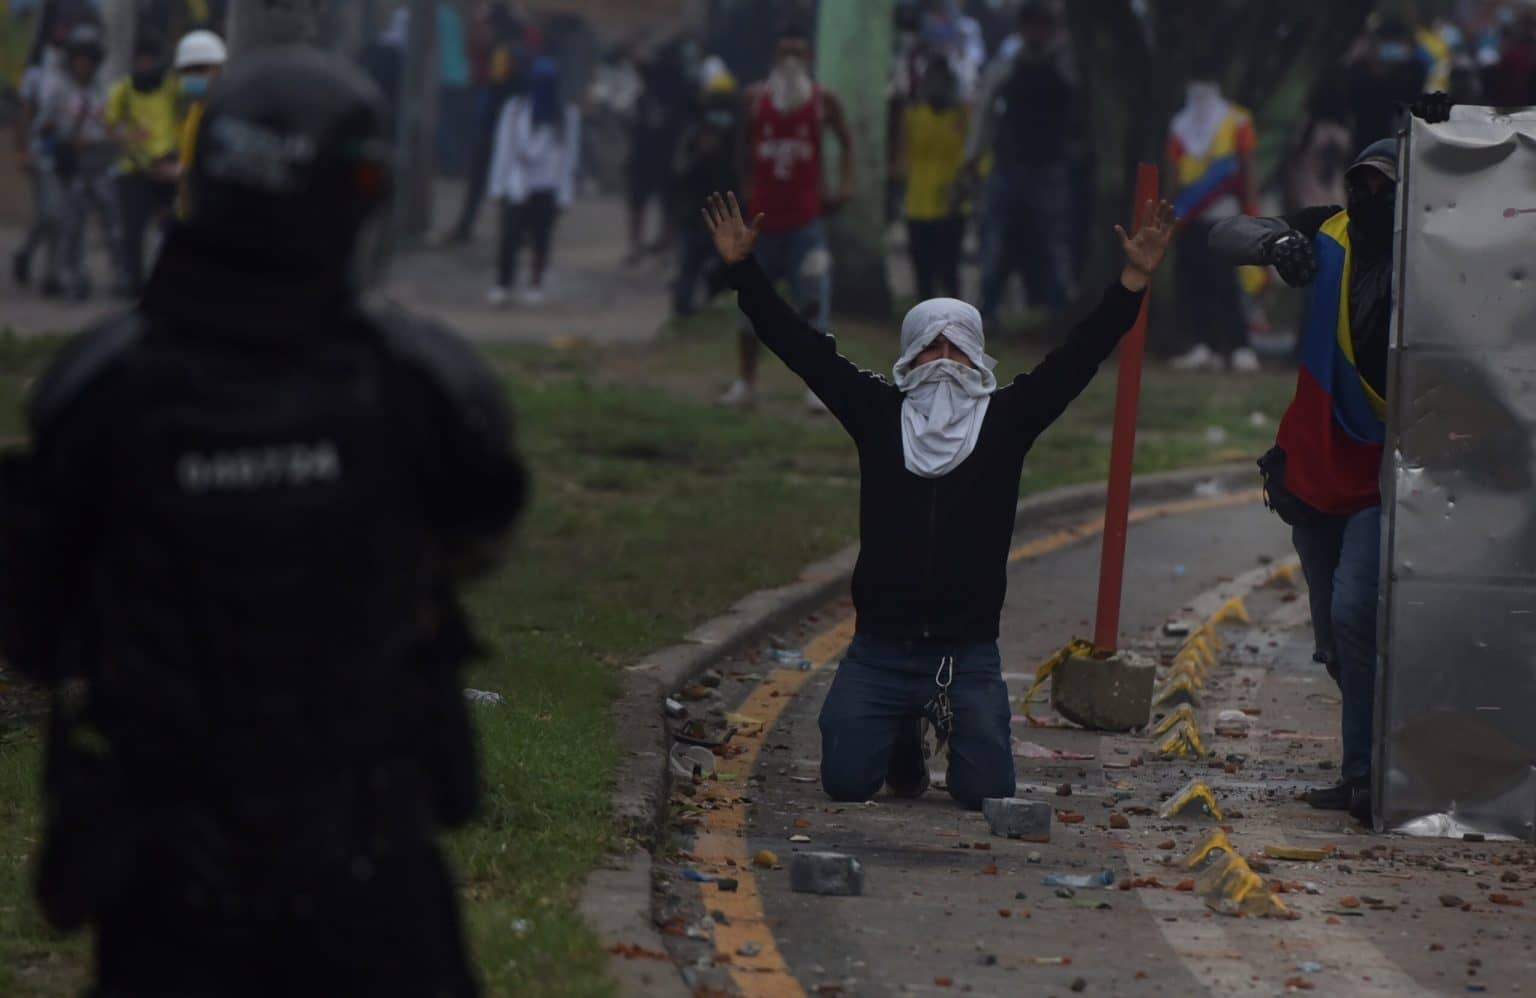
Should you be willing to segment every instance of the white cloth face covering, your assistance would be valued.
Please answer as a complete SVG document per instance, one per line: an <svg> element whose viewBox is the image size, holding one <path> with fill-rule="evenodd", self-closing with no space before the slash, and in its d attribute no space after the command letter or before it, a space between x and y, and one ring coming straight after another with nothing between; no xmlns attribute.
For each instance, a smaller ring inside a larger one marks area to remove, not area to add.
<svg viewBox="0 0 1536 998"><path fill-rule="evenodd" d="M941 298L921 302L908 313L901 328L901 355L892 370L894 383L903 391L902 434L905 465L911 473L927 478L940 478L962 464L975 448L993 392L998 388L995 374L996 360L985 353L981 316L974 307L957 299ZM954 360L937 360L913 368L914 359L941 335L976 365L971 367Z"/></svg>

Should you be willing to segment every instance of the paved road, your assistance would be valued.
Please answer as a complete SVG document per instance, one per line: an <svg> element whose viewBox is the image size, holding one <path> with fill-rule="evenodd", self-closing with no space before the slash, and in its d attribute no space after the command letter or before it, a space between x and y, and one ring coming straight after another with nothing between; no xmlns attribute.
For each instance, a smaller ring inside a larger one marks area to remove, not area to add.
<svg viewBox="0 0 1536 998"><path fill-rule="evenodd" d="M479 341L557 342L579 340L601 343L642 342L654 338L668 316L671 257L653 256L631 267L622 263L626 250L623 206L618 198L595 197L579 200L560 220L546 286L548 301L543 307L494 309L483 300L493 281L497 224L489 205L480 215L478 240L470 246L402 252L393 262L382 293L401 304L434 315ZM0 225L0 330L9 329L21 335L75 331L126 307L104 295L109 282L106 254L97 241L88 256L88 267L99 294L86 304L42 299L33 288L18 288L11 283L10 260L23 235L18 227ZM454 182L439 184L435 218L452 219L461 187ZM523 274L526 279L527 257L524 253Z"/></svg>
<svg viewBox="0 0 1536 998"><path fill-rule="evenodd" d="M697 828L658 894L659 916L688 978L696 987L740 994L1071 994L1274 994L1307 987L1328 995L1514 993L1536 967L1531 948L1536 919L1528 907L1489 903L1492 893L1535 903L1536 853L1523 846L1417 840L1363 834L1343 815L1311 811L1294 797L1306 785L1333 781L1338 750L1336 689L1310 656L1304 592L1271 575L1290 555L1284 529L1253 501L1139 522L1131 531L1123 628L1128 643L1167 654L1173 645L1159 635L1165 620L1205 615L1233 593L1244 592L1252 624L1226 627L1227 646L1200 712L1213 763L1131 763L1153 747L1147 739L1015 723L1017 740L1090 756L1081 762L1018 758L1020 793L1085 815L1082 824L1056 824L1049 845L992 839L981 816L961 811L937 788L915 803L881 797L868 806L832 806L815 785L820 745L814 720L834 670L782 671L762 650L729 665L726 696L778 719L761 738L743 740L752 780L723 760L725 777L676 802L682 828ZM1194 894L1158 888L1080 892L1066 899L1040 883L1043 873L1113 871L1116 878L1155 877L1170 888L1187 875L1174 864L1212 831L1199 819L1162 820L1146 812L1193 775L1208 779L1226 808L1233 844L1249 857L1271 844L1338 847L1337 856L1318 863L1272 862L1266 877L1291 886L1279 897L1300 917L1287 921L1218 917ZM1000 646L1015 696L1027 686L1026 675L1068 637L1089 633L1099 545L1057 533L1069 523L1053 521L1020 536L1031 556L1015 562ZM827 898L790 893L787 869L743 871L758 849L776 851L784 868L794 849L829 849L857 854L868 871L865 897ZM832 657L848 632L834 629L847 607L833 607L794 636L813 658ZM1220 709L1252 710L1252 732L1243 738L1214 738L1211 720ZM681 880L683 867L738 877L735 893ZM1466 909L1441 906L1448 893L1470 902ZM1128 816L1129 828L1110 828L1111 813Z"/></svg>

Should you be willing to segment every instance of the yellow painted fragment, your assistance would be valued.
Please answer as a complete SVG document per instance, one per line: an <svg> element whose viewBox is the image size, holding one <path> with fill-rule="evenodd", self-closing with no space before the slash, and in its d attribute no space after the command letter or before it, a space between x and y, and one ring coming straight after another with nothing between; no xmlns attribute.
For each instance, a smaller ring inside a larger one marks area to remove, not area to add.
<svg viewBox="0 0 1536 998"><path fill-rule="evenodd" d="M1155 693L1153 701L1154 706L1174 706L1181 703L1187 703L1194 706L1199 706L1200 698L1198 690L1186 676L1176 676Z"/></svg>
<svg viewBox="0 0 1536 998"><path fill-rule="evenodd" d="M1164 736L1183 720L1191 724L1197 724L1193 710L1189 704L1185 703L1180 705L1160 721L1149 732L1154 737Z"/></svg>
<svg viewBox="0 0 1536 998"><path fill-rule="evenodd" d="M1326 859L1334 853L1333 848L1302 847L1281 845L1264 845L1263 850L1265 857L1279 860L1316 862Z"/></svg>
<svg viewBox="0 0 1536 998"><path fill-rule="evenodd" d="M1191 781L1166 801L1159 816L1165 819L1197 813L1203 813L1218 821L1223 820L1223 813L1212 790L1204 781L1196 779Z"/></svg>
<svg viewBox="0 0 1536 998"><path fill-rule="evenodd" d="M1195 725L1186 721L1179 723L1158 747L1158 754L1165 759L1178 758L1203 758L1206 754L1198 729Z"/></svg>

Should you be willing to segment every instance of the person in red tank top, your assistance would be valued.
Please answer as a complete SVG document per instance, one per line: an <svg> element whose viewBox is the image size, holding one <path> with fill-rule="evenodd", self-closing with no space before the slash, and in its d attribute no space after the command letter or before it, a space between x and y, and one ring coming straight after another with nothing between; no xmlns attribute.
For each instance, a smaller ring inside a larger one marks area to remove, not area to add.
<svg viewBox="0 0 1536 998"><path fill-rule="evenodd" d="M798 26L785 27L776 43L773 72L749 92L741 151L750 217L764 215L756 253L771 281L786 283L791 303L823 331L828 330L831 300L831 262L821 218L852 197L855 149L842 104L836 94L817 85L810 73L811 45L809 34ZM740 330L740 375L719 400L725 405L747 405L754 397L759 344L749 325ZM830 129L841 147L839 186L829 194L825 189L823 129ZM820 402L807 395L807 404L821 412Z"/></svg>

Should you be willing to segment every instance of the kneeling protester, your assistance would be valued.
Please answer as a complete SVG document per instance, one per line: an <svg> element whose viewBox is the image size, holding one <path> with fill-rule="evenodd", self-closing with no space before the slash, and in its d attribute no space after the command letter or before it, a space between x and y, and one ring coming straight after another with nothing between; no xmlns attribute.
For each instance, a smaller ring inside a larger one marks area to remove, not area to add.
<svg viewBox="0 0 1536 998"><path fill-rule="evenodd" d="M1134 238L1116 227L1126 256L1123 274L1067 340L1032 371L999 388L977 309L956 299L932 299L915 306L902 324L901 351L890 380L860 369L838 353L835 338L816 330L779 296L751 254L761 217L745 221L733 195L711 197L704 214L732 286L758 337L805 381L849 433L859 450L861 551L852 581L857 628L821 712L823 790L836 801L866 801L887 784L896 796L916 797L929 783L925 728L931 725L948 749L948 793L967 808L979 809L984 798L1014 795L1009 702L997 642L1024 458L1036 439L1078 396L1135 321L1146 289L1169 244L1176 221L1170 204L1146 205L1144 225Z"/></svg>

